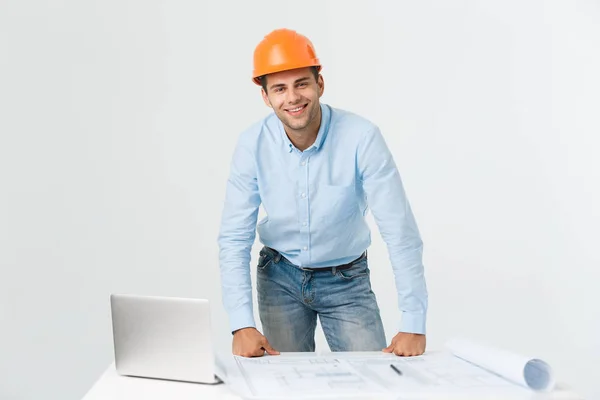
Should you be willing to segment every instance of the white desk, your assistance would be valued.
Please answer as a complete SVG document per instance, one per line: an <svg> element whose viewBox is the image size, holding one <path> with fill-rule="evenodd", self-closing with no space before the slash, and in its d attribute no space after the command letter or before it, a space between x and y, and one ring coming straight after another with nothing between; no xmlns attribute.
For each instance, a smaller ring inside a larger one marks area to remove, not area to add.
<svg viewBox="0 0 600 400"><path fill-rule="evenodd" d="M117 374L114 364L111 364L94 385L88 393L84 396L83 400L156 400L160 399L179 400L239 400L240 397L233 395L224 384L210 385L140 378L128 377L124 377Z"/></svg>
<svg viewBox="0 0 600 400"><path fill-rule="evenodd" d="M216 385L209 385L129 377L124 377L117 374L114 364L111 364L82 400L162 400L166 399L171 400L241 400L238 396L231 393L226 385L222 384ZM570 391L564 389L560 389L550 394L532 393L531 400L583 400L583 398Z"/></svg>

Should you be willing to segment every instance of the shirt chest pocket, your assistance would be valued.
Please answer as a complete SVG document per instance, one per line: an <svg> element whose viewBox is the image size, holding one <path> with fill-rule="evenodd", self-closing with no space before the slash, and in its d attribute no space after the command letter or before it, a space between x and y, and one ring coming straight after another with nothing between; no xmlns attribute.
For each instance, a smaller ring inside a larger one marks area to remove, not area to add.
<svg viewBox="0 0 600 400"><path fill-rule="evenodd" d="M322 221L335 222L348 219L354 216L358 213L359 209L354 185L346 186L341 186L321 184L316 187L315 191L316 195L314 199L314 203L311 208L311 215L313 219Z"/></svg>

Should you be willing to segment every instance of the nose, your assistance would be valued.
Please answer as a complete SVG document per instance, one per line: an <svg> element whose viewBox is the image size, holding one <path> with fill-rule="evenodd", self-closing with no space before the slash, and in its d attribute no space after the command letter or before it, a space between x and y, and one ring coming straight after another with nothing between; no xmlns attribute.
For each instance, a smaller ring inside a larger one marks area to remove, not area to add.
<svg viewBox="0 0 600 400"><path fill-rule="evenodd" d="M301 100L301 96L300 95L295 88L294 89L288 90L286 96L286 102L291 105L293 105L300 101Z"/></svg>

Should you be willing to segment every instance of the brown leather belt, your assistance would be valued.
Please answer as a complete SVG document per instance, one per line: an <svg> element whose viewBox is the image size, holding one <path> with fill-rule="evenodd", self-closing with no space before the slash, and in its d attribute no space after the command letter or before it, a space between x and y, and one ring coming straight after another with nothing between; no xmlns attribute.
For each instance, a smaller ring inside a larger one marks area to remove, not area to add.
<svg viewBox="0 0 600 400"><path fill-rule="evenodd" d="M304 270L315 271L313 272L324 271L330 271L345 270L351 268L355 264L363 259L367 258L367 251L365 250L361 256L354 260L346 264L336 266L315 268L311 267L298 267ZM272 253L272 254L276 263L282 258L286 258L282 255L276 250L266 246L264 248L268 251ZM288 262L290 261L286 259Z"/></svg>

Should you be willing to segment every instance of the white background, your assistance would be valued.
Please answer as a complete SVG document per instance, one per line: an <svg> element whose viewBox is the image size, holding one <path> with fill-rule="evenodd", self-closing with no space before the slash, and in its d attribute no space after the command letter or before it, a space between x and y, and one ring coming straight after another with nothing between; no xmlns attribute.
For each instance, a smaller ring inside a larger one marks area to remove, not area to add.
<svg viewBox="0 0 600 400"><path fill-rule="evenodd" d="M221 349L230 346L230 336L220 297L217 236L230 158L239 132L268 113L251 78L253 47L270 31L281 26L295 29L311 38L322 61L326 88L323 102L361 114L379 125L395 157L425 243L424 259L430 296L428 348L439 348L452 336L465 336L545 359L555 367L559 379L591 398L600 398L597 362L600 358L599 288L600 188L600 3L591 1L322 1L283 2L279 1L0 1L0 399L80 399L113 359L108 295L113 292L210 298L216 339ZM369 253L373 281L389 340L399 317L392 274L384 244L373 224L373 244ZM318 349L327 346L319 330ZM253 249L253 272L259 244Z"/></svg>

